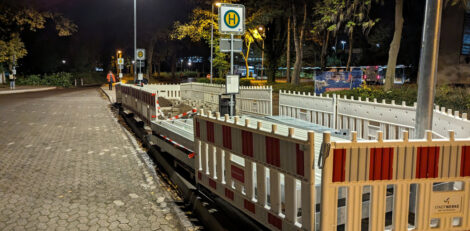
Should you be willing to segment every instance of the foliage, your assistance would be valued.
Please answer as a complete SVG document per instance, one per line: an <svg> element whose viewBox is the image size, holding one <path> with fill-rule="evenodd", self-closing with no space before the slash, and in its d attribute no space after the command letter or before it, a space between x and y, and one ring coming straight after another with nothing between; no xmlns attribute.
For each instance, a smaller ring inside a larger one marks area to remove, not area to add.
<svg viewBox="0 0 470 231"><path fill-rule="evenodd" d="M77 31L78 27L70 20L57 13L46 11L40 11L28 5L21 5L17 3L13 5L6 2L0 4L0 30L0 63L4 62L8 62L10 66L15 64L15 61L24 57L27 53L27 52L21 38L21 33L28 31L36 31L45 28L46 23L52 20L55 24L55 28L59 36L68 36Z"/></svg>
<svg viewBox="0 0 470 231"><path fill-rule="evenodd" d="M38 75L18 76L16 80L16 84L20 85L37 86L50 86L67 87L72 87L74 84L76 78L78 85L80 82L82 78L84 83L84 84L88 85L93 84L101 84L105 83L105 77L100 73L69 73L61 72L59 73L48 74L42 75Z"/></svg>

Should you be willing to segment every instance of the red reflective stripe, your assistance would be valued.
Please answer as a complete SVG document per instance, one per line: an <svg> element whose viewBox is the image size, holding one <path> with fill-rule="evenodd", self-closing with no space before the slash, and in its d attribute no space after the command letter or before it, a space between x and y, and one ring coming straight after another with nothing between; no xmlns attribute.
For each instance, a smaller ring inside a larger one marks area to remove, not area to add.
<svg viewBox="0 0 470 231"><path fill-rule="evenodd" d="M416 172L416 178L434 178L438 176L438 169L439 155L440 147L418 147L417 155Z"/></svg>
<svg viewBox="0 0 470 231"><path fill-rule="evenodd" d="M156 118L156 115L152 115L152 118Z"/></svg>
<svg viewBox="0 0 470 231"><path fill-rule="evenodd" d="M242 140L242 153L247 156L252 157L253 157L253 134L250 132L242 130L241 136Z"/></svg>
<svg viewBox="0 0 470 231"><path fill-rule="evenodd" d="M369 180L388 180L392 179L393 173L393 148L370 148L370 165Z"/></svg>
<svg viewBox="0 0 470 231"><path fill-rule="evenodd" d="M266 161L267 163L275 166L280 167L280 144L279 139L270 137L266 137L265 141L266 143Z"/></svg>
<svg viewBox="0 0 470 231"><path fill-rule="evenodd" d="M244 202L244 208L251 212L255 214L255 207L254 203L252 203L245 199Z"/></svg>
<svg viewBox="0 0 470 231"><path fill-rule="evenodd" d="M346 150L344 149L336 149L334 150L333 161L333 182L344 182L345 180L345 160Z"/></svg>
<svg viewBox="0 0 470 231"><path fill-rule="evenodd" d="M304 176L304 151L300 150L300 145L298 144L296 144L296 164L297 174L303 176Z"/></svg>
<svg viewBox="0 0 470 231"><path fill-rule="evenodd" d="M437 147L431 147L430 150L428 161L428 169L429 169L428 173L428 177L432 177L433 178L438 177L438 168L439 154L438 152L439 148Z"/></svg>
<svg viewBox="0 0 470 231"><path fill-rule="evenodd" d="M206 122L207 134L207 139L208 141L213 143L214 141L214 124L211 122Z"/></svg>
<svg viewBox="0 0 470 231"><path fill-rule="evenodd" d="M231 174L232 178L237 180L242 183L244 183L244 170L236 166L232 165L231 166Z"/></svg>
<svg viewBox="0 0 470 231"><path fill-rule="evenodd" d="M209 184L212 188L216 189L217 188L217 184L214 180L210 179L209 180Z"/></svg>
<svg viewBox="0 0 470 231"><path fill-rule="evenodd" d="M463 146L462 148L461 161L460 177L470 176L470 146Z"/></svg>
<svg viewBox="0 0 470 231"><path fill-rule="evenodd" d="M198 120L196 120L196 137L198 137L199 139L200 135L200 124Z"/></svg>
<svg viewBox="0 0 470 231"><path fill-rule="evenodd" d="M280 230L282 230L282 220L279 218L275 216L270 213L268 213L268 223L272 225Z"/></svg>
<svg viewBox="0 0 470 231"><path fill-rule="evenodd" d="M234 192L226 188L225 189L225 196L230 199L233 200L234 200Z"/></svg>
<svg viewBox="0 0 470 231"><path fill-rule="evenodd" d="M231 127L227 126L222 126L223 140L223 145L225 148L232 149L232 144L231 131Z"/></svg>

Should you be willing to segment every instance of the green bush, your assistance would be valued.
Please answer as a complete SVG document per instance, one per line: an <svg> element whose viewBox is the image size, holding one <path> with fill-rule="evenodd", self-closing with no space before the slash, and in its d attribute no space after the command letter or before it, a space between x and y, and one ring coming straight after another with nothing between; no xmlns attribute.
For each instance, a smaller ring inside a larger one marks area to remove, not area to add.
<svg viewBox="0 0 470 231"><path fill-rule="evenodd" d="M212 83L215 84L224 84L226 83L225 79L221 78L214 78L213 80L212 78ZM197 81L195 82L204 83L210 83L210 79L204 78L199 78L195 80Z"/></svg>
<svg viewBox="0 0 470 231"><path fill-rule="evenodd" d="M42 80L40 76L38 75L30 75L28 76L18 76L16 80L16 84L21 85L26 85L35 86L42 85Z"/></svg>
<svg viewBox="0 0 470 231"><path fill-rule="evenodd" d="M84 72L80 73L73 73L73 78L71 79L72 83L74 83L74 79L77 79L77 84L80 85L81 83L81 79L83 79L83 81L84 85L88 85L101 84L107 83L107 81L106 77L107 73L99 72ZM116 78L118 77L117 73L116 75L115 73Z"/></svg>
<svg viewBox="0 0 470 231"><path fill-rule="evenodd" d="M63 72L59 72L61 73L49 74L51 75L45 75L42 81L43 83L42 85L52 86L67 87L71 87L73 84L73 78L72 74Z"/></svg>

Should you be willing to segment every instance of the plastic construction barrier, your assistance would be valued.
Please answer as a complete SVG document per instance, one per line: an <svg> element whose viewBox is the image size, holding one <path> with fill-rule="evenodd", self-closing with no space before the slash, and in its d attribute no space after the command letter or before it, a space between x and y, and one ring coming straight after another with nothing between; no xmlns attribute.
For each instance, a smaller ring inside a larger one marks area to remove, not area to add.
<svg viewBox="0 0 470 231"><path fill-rule="evenodd" d="M386 226L386 216L385 210L387 206L386 197L392 193L394 197L393 206L392 224L387 226L395 230L470 230L470 139L456 139L454 132L449 132L449 139L432 139L432 133L428 131L426 139L416 140L408 140L408 132L404 132L401 140L383 140L383 134L379 131L377 140L371 141L357 141L357 134L353 132L352 141L330 142L330 133L324 133L322 148L319 164L322 169L321 216L321 230L336 230L337 222L338 192L346 190L347 196L345 204L347 217L345 226L346 230L361 230L363 224L363 191L370 191L369 220L369 230L384 230ZM410 219L409 214L414 214L414 222Z"/></svg>
<svg viewBox="0 0 470 231"><path fill-rule="evenodd" d="M287 136L281 135L277 132L277 126L273 125L270 130L262 129L262 122L258 121L254 128L247 119L242 123L237 116L231 119L227 116L221 118L218 112L215 117L206 114L201 110L194 120L195 166L196 182L219 196L251 217L273 230L313 230L315 225L314 148L314 132L308 132L306 140L300 139L294 136L294 129L289 127Z"/></svg>
<svg viewBox="0 0 470 231"><path fill-rule="evenodd" d="M117 90L117 102L122 104L123 107L130 110L148 124L152 121L157 119L159 111L157 101L158 99L156 93L149 92L141 89L137 87L129 85L117 85L116 92Z"/></svg>

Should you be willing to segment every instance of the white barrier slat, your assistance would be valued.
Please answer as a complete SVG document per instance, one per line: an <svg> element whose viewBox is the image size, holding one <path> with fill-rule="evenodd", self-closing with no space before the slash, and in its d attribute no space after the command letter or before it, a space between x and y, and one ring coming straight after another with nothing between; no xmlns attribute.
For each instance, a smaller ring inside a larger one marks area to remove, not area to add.
<svg viewBox="0 0 470 231"><path fill-rule="evenodd" d="M296 192L296 187L295 178L289 175L285 175L285 211L286 219L291 222L294 223L296 222L297 213Z"/></svg>
<svg viewBox="0 0 470 231"><path fill-rule="evenodd" d="M386 193L387 185L385 184L375 184L371 186L372 190L371 194L370 207L371 215L369 216L370 224L371 227L370 230L384 230L385 226L385 222L386 200Z"/></svg>
<svg viewBox="0 0 470 231"><path fill-rule="evenodd" d="M418 184L418 197L417 201L416 222L417 223L416 228L418 230L429 230L430 228L430 203L431 199L430 197L432 190L433 183L431 182L422 182Z"/></svg>
<svg viewBox="0 0 470 231"><path fill-rule="evenodd" d="M356 185L348 188L347 197L347 219L346 230L361 230L362 212L362 185Z"/></svg>
<svg viewBox="0 0 470 231"><path fill-rule="evenodd" d="M224 171L222 164L222 149L216 147L216 178L219 183L223 183L223 169Z"/></svg>
<svg viewBox="0 0 470 231"><path fill-rule="evenodd" d="M246 196L252 203L252 201L254 197L254 190L253 171L253 163L251 160L247 159L245 159L245 170L244 174L245 178L245 186Z"/></svg>
<svg viewBox="0 0 470 231"><path fill-rule="evenodd" d="M257 185L257 202L260 206L264 208L266 205L266 180L266 172L265 168L262 164L258 163L256 165L257 171L256 169Z"/></svg>
<svg viewBox="0 0 470 231"><path fill-rule="evenodd" d="M279 215L281 212L281 190L280 177L280 173L276 170L272 168L270 170L270 198L271 210L274 214Z"/></svg>

